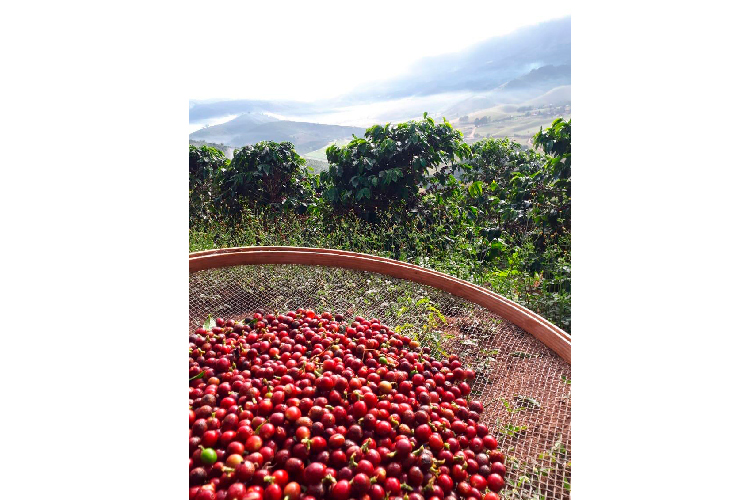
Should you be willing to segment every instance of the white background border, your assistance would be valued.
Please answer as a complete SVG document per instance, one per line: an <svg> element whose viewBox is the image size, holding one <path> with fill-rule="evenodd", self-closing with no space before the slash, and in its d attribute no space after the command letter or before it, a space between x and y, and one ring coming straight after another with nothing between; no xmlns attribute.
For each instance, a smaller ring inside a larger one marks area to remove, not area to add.
<svg viewBox="0 0 750 500"><path fill-rule="evenodd" d="M183 3L40 3L5 6L0 21L2 49L2 165L3 401L0 419L5 438L0 458L7 498L184 498L187 482L184 400L184 322L187 312L187 217L184 137L191 72L216 70L217 78L230 77L219 68L191 59L185 41L201 12ZM611 498L734 498L740 494L748 439L745 427L748 274L746 256L748 166L744 128L748 113L746 75L747 19L736 2L713 2L690 7L683 2L579 3L573 13L574 189L573 222L573 488L575 500Z"/></svg>

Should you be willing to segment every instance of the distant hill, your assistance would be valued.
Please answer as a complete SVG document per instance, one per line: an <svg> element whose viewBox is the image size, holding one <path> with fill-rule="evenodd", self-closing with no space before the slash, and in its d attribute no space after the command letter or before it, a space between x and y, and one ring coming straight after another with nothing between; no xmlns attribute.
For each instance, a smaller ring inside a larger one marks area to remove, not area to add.
<svg viewBox="0 0 750 500"><path fill-rule="evenodd" d="M515 100L522 101L539 96L541 94L553 88L565 85L570 85L571 81L571 66L568 64L558 66L548 65L535 69L524 75L509 81L498 87L495 91L498 99L502 100L506 96Z"/></svg>
<svg viewBox="0 0 750 500"><path fill-rule="evenodd" d="M190 139L204 140L216 143L222 143L237 146L238 144L234 141L234 137L246 130L251 129L257 126L279 120L261 113L246 113L238 116L230 121L204 128L190 134Z"/></svg>
<svg viewBox="0 0 750 500"><path fill-rule="evenodd" d="M421 118L423 111L438 120L445 116L472 141L484 137L514 137L524 143L541 126L548 126L553 116L570 116L571 56L571 18L567 17L521 28L512 33L486 40L464 50L418 60L404 75L388 80L366 84L345 95L313 102L269 101L243 99L190 101L190 124L208 125L190 135L190 139L224 144L232 148L267 140L293 142L298 155L325 164L325 147L337 140L350 141L352 134L362 137L366 128L376 123L396 122ZM331 123L357 124L363 127L335 125Z"/></svg>
<svg viewBox="0 0 750 500"><path fill-rule="evenodd" d="M549 65L534 69L493 89L462 100L441 112L448 118L454 118L502 104L519 104L541 96L553 89L563 86L570 86L571 80L571 66L568 64L559 66Z"/></svg>
<svg viewBox="0 0 750 500"><path fill-rule="evenodd" d="M495 106L497 102L495 98L487 95L479 95L467 98L451 106L443 111L442 114L448 118L453 118L469 114L475 111L488 108Z"/></svg>
<svg viewBox="0 0 750 500"><path fill-rule="evenodd" d="M542 106L551 105L556 106L570 104L571 102L571 85L565 85L563 86L557 87L547 92L540 96L526 102L526 105L533 106Z"/></svg>
<svg viewBox="0 0 750 500"><path fill-rule="evenodd" d="M361 136L366 132L364 128L274 119L261 123L255 123L242 115L226 123L205 128L190 134L190 140L202 140L227 144L231 146L239 147L267 140L278 142L288 141L294 143L296 152L301 155L318 149L337 139L349 138L353 135Z"/></svg>
<svg viewBox="0 0 750 500"><path fill-rule="evenodd" d="M189 120L190 123L198 123L211 118L247 113L255 115L268 112L283 114L292 110L296 111L305 104L292 101L271 101L263 100L231 99L232 100L194 101L190 101Z"/></svg>
<svg viewBox="0 0 750 500"><path fill-rule="evenodd" d="M419 61L402 77L366 86L355 93L356 97L372 99L390 99L413 96L421 96L448 92L471 91L478 92L490 90L542 66L571 65L571 18L567 17L519 29L509 34L484 41L463 51L426 58Z"/></svg>
<svg viewBox="0 0 750 500"><path fill-rule="evenodd" d="M212 119L243 113L270 113L314 122L316 114L327 113L334 109L387 100L430 96L449 93L474 94L480 98L482 93L497 91L499 87L516 79L517 83L538 86L539 81L555 68L571 67L571 18L567 17L521 28L511 33L483 41L462 51L425 58L418 61L404 74L398 77L361 86L349 94L312 103L288 101L268 101L243 99L202 101L190 101L190 123L205 123ZM532 98L557 86L571 83L568 76L568 82L552 84L532 95L524 96L521 100ZM436 112L438 107L430 107L420 111ZM541 73L533 74L534 70L540 69Z"/></svg>

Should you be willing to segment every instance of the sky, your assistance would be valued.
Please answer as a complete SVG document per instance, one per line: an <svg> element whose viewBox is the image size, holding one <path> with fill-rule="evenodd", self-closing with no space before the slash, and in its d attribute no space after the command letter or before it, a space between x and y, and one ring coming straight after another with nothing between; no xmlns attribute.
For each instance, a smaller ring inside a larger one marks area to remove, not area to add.
<svg viewBox="0 0 750 500"><path fill-rule="evenodd" d="M191 71L190 98L196 100L222 98L229 99L283 99L309 101L337 96L353 90L360 84L387 79L401 74L414 62L423 57L458 51L483 40L508 33L520 27L570 15L571 7L568 1L503 2L496 0L491 2L383 1L372 2L332 1L308 2L277 2L257 5L229 2L198 4L193 8L195 25L189 27L191 44L188 49L192 60L197 62L195 71Z"/></svg>

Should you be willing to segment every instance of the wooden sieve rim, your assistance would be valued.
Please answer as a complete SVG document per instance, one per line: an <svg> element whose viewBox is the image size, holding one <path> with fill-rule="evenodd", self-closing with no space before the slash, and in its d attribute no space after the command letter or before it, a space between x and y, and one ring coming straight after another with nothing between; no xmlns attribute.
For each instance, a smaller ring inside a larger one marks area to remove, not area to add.
<svg viewBox="0 0 750 500"><path fill-rule="evenodd" d="M209 269L244 265L287 264L335 267L378 273L419 283L439 289L477 304L511 322L529 333L550 348L570 365L571 359L571 337L561 329L534 312L507 298L484 288L442 273L411 264L377 256L339 250L298 247L261 247L243 247L208 250L189 254L189 269L190 273Z"/></svg>

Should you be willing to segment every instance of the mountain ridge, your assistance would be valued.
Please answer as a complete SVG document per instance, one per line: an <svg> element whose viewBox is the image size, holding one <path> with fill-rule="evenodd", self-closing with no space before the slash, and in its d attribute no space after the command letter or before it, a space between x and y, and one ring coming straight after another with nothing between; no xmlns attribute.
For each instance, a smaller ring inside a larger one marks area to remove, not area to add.
<svg viewBox="0 0 750 500"><path fill-rule="evenodd" d="M190 134L190 140L202 140L215 143L221 143L234 147L240 147L266 140L277 142L288 141L294 143L297 154L304 154L310 151L314 151L335 140L357 135L362 136L366 130L361 127L356 127L324 124L309 122L275 119L261 123L249 124L237 117L233 120L199 130Z"/></svg>
<svg viewBox="0 0 750 500"><path fill-rule="evenodd" d="M244 113L269 113L297 117L327 112L333 109L397 99L455 93L480 93L492 91L502 85L544 66L571 66L571 18L568 16L520 28L508 34L488 39L457 52L427 57L416 61L404 75L386 80L369 83L341 96L316 102L252 100L248 99L197 101L191 101L189 117L191 124L211 118Z"/></svg>

